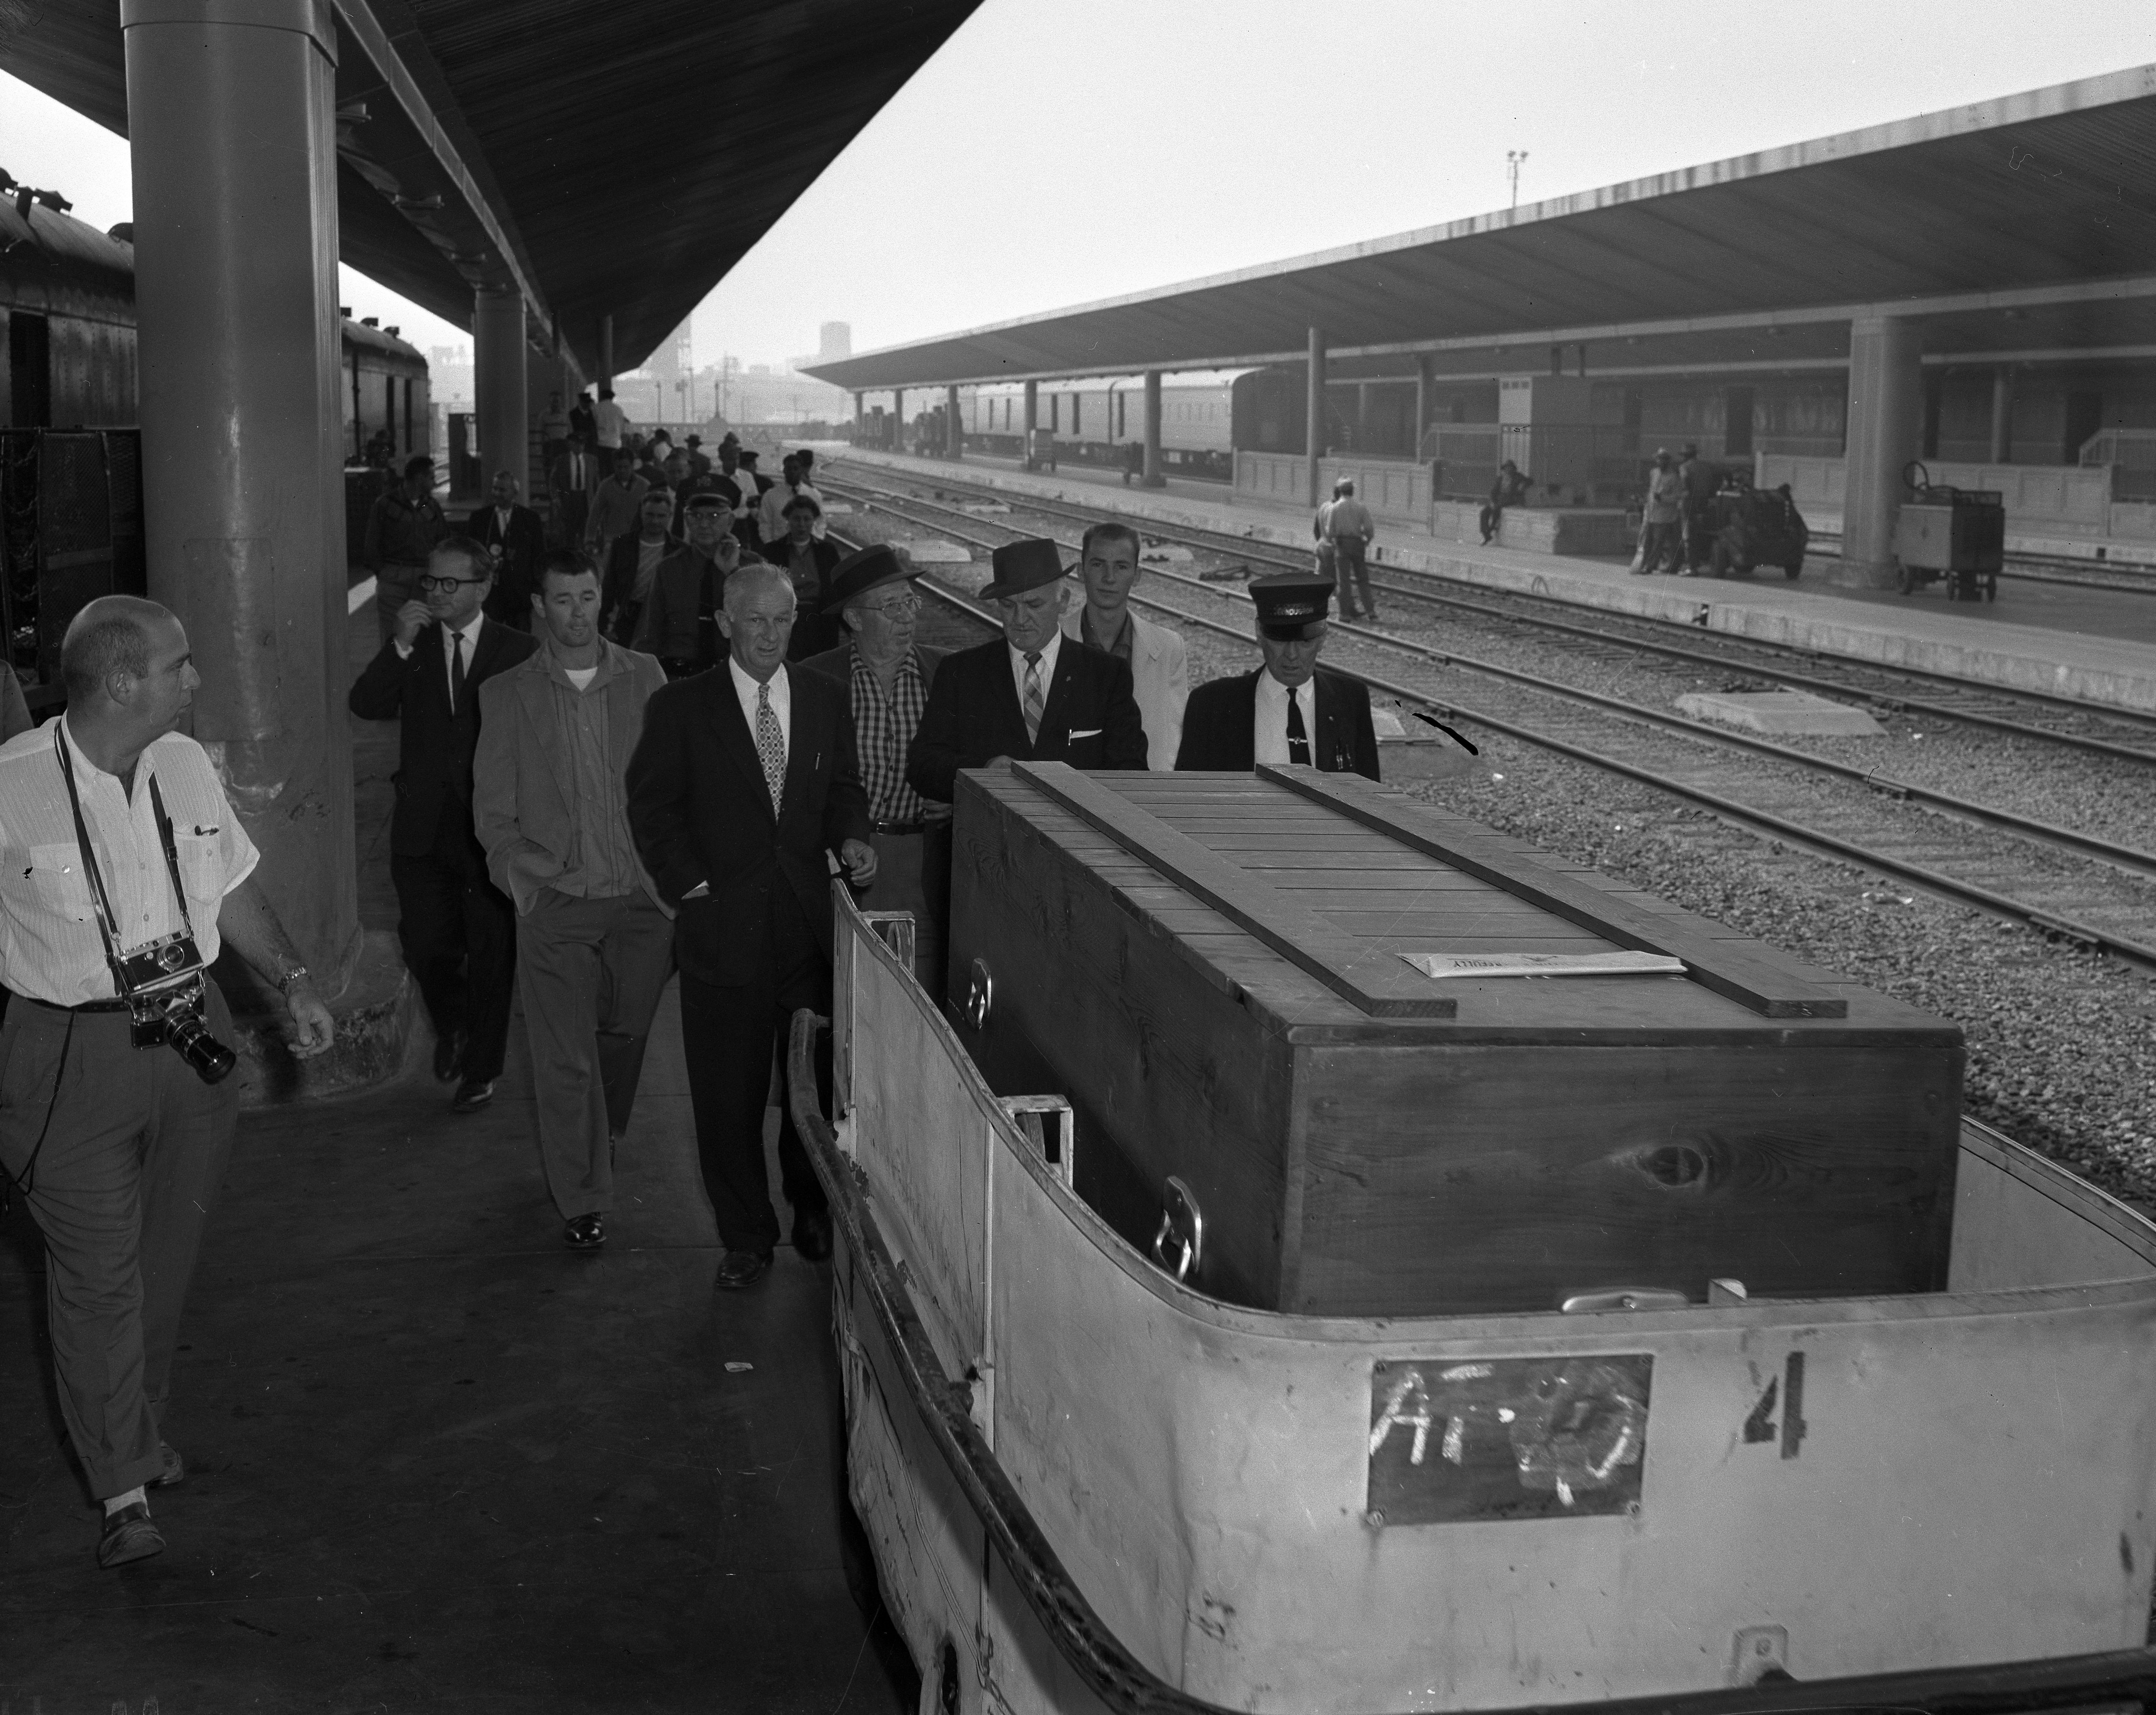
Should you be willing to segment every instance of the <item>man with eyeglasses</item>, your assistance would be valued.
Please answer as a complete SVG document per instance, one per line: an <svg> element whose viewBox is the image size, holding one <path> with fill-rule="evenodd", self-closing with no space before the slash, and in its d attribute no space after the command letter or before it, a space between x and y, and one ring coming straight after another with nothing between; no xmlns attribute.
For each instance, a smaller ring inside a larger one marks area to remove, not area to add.
<svg viewBox="0 0 2156 1715"><path fill-rule="evenodd" d="M916 921L915 970L922 987L932 996L942 993L945 936L944 910L949 887L951 808L924 799L905 779L907 751L918 728L942 653L915 641L921 598L912 584L919 574L888 545L871 544L839 561L830 575L825 613L840 618L850 640L799 663L803 672L824 675L848 694L858 760L873 829L870 844L879 859L875 881L858 901L865 910L910 911Z"/></svg>
<svg viewBox="0 0 2156 1715"><path fill-rule="evenodd" d="M480 687L486 680L524 661L539 644L532 635L486 619L482 608L493 584L493 562L485 547L469 537L453 537L436 546L418 583L422 595L397 609L393 634L355 683L347 702L356 717L400 721L400 758L391 830L391 876L399 901L399 941L435 1030L434 1071L439 1080L457 1084L452 1110L475 1113L490 1100L506 1051L514 973L515 907L490 881L473 819L474 762L480 727Z"/></svg>
<svg viewBox="0 0 2156 1715"><path fill-rule="evenodd" d="M630 647L658 656L670 680L694 676L724 660L727 650L717 622L725 586L746 558L740 544L728 528L729 516L723 496L716 494L692 495L682 514L686 541L676 543L657 564L649 592L631 638Z"/></svg>

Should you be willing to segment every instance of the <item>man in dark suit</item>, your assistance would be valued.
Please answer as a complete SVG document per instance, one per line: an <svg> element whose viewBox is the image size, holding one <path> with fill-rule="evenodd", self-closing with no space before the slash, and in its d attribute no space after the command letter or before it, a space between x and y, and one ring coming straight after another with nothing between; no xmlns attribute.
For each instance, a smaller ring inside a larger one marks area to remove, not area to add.
<svg viewBox="0 0 2156 1715"><path fill-rule="evenodd" d="M680 544L672 530L673 510L670 498L663 489L646 492L639 512L640 530L615 537L601 567L603 635L624 647L632 647L644 609L649 602L660 563Z"/></svg>
<svg viewBox="0 0 2156 1715"><path fill-rule="evenodd" d="M979 593L998 613L1004 638L945 658L908 756L907 780L923 797L942 804L953 800L957 773L1011 760L1060 761L1081 768L1143 770L1147 766L1147 741L1128 664L1065 635L1060 628L1063 568L1055 543L1033 538L998 547L993 554L993 578Z"/></svg>
<svg viewBox="0 0 2156 1715"><path fill-rule="evenodd" d="M490 880L473 820L474 762L480 722L479 688L487 679L523 661L537 645L530 634L489 622L482 608L493 584L491 555L475 539L456 536L436 547L418 583L422 595L398 609L393 633L351 690L348 707L360 719L400 721L400 760L391 832L391 875L400 906L399 941L436 1031L435 1076L459 1084L452 1106L458 1113L475 1112L490 1100L503 1064L514 975L514 908Z"/></svg>
<svg viewBox="0 0 2156 1715"><path fill-rule="evenodd" d="M588 439L573 433L565 452L556 460L549 473L558 542L564 547L577 547L585 541L593 496L601 480L599 466Z"/></svg>
<svg viewBox="0 0 2156 1715"><path fill-rule="evenodd" d="M539 568L546 550L544 526L536 511L520 504L521 482L506 468L497 471L492 481L492 504L471 512L466 521L466 533L487 548L494 559L495 586L485 602L486 618L523 632L531 630L532 611L531 598L537 593Z"/></svg>
<svg viewBox="0 0 2156 1715"><path fill-rule="evenodd" d="M764 543L762 558L787 572L801 608L791 644L793 660L799 661L824 653L844 642L844 634L828 611L829 580L844 552L835 544L814 539L812 533L822 511L814 496L796 494L784 504L785 535Z"/></svg>
<svg viewBox="0 0 2156 1715"><path fill-rule="evenodd" d="M796 1008L829 1008L833 930L827 855L834 855L856 886L872 884L877 866L846 698L828 678L785 666L796 602L783 571L747 563L726 583L718 622L730 650L724 665L660 688L646 705L644 732L628 768L628 817L639 855L665 901L677 910L675 936L684 1041L701 1169L725 1251L716 1276L721 1288L747 1288L767 1271L778 1235L764 1163L762 1122L773 1055L783 1046ZM829 1255L830 1224L824 1195L783 1103L778 1153L797 1253L812 1262Z"/></svg>
<svg viewBox="0 0 2156 1715"><path fill-rule="evenodd" d="M839 561L830 577L828 612L837 614L850 634L848 643L798 663L803 673L824 673L846 692L854 722L856 751L868 802L878 866L875 885L858 901L864 910L911 912L915 921L914 971L930 995L942 994L944 906L948 896L951 820L947 807L931 804L906 782L906 761L944 654L914 641L921 600L911 583L918 574L891 546L872 543Z"/></svg>
<svg viewBox="0 0 2156 1715"><path fill-rule="evenodd" d="M1186 707L1177 769L1248 772L1260 763L1311 764L1325 772L1356 772L1377 781L1380 770L1368 691L1361 683L1318 668L1332 585L1328 578L1301 573L1281 573L1254 580L1248 588L1257 607L1257 637L1265 665L1250 674L1213 681L1192 692Z"/></svg>

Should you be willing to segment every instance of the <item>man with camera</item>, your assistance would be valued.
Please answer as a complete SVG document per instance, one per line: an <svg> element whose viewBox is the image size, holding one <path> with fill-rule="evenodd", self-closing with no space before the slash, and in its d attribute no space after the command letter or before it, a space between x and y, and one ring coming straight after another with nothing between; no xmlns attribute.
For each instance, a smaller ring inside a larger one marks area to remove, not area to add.
<svg viewBox="0 0 2156 1715"><path fill-rule="evenodd" d="M335 1035L332 1019L252 872L259 858L200 744L175 731L198 683L183 627L167 608L136 597L110 596L85 605L64 634L61 662L69 702L64 716L0 745L0 978L14 997L0 1031L0 1163L45 1236L49 1319L62 1412L90 1491L105 1507L99 1564L113 1567L162 1550L145 1490L180 1483L185 1466L162 1435L180 1310L231 1147L237 1105L229 1014L206 971L224 942L285 995L300 1058L324 1052Z"/></svg>

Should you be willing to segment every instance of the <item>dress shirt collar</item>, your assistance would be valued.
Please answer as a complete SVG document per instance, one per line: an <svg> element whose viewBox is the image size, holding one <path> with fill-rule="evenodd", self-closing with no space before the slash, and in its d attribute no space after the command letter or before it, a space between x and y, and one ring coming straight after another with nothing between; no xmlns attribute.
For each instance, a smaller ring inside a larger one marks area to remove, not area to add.
<svg viewBox="0 0 2156 1715"><path fill-rule="evenodd" d="M1039 668L1044 700L1050 690L1059 657L1063 633L1059 628L1039 650L1040 660ZM1007 642L1007 649L1011 662L1014 684L1022 708L1028 665L1025 654Z"/></svg>
<svg viewBox="0 0 2156 1715"><path fill-rule="evenodd" d="M539 627L542 652L548 679L574 691L578 688L567 677L567 667L552 635L543 626ZM595 691L605 685L615 674L614 646L603 636L598 642L598 651L592 665L598 670L583 688L585 691Z"/></svg>
<svg viewBox="0 0 2156 1715"><path fill-rule="evenodd" d="M476 645L486 616L483 608L475 612L464 624L459 630L454 629L444 622L436 622L443 634L443 644L445 658L449 656L454 647L454 639L460 634L466 642L466 665L468 670L475 655Z"/></svg>
<svg viewBox="0 0 2156 1715"><path fill-rule="evenodd" d="M85 788L91 779L100 778L113 780L116 787L121 784L117 778L92 762L74 739L68 716L64 712L58 719L71 766L74 772L79 790ZM138 755L132 783L133 793L125 794L131 804L146 790L148 780L154 768L151 764L150 752L156 741L152 740Z"/></svg>

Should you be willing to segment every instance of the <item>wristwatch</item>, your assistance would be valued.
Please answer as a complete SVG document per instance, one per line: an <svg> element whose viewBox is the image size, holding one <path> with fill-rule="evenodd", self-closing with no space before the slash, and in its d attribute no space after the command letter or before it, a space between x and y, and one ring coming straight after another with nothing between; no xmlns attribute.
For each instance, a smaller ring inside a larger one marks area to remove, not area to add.
<svg viewBox="0 0 2156 1715"><path fill-rule="evenodd" d="M299 981L309 976L308 968L303 964L297 965L283 973L276 981L280 992L289 997L291 988Z"/></svg>

